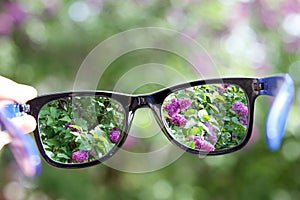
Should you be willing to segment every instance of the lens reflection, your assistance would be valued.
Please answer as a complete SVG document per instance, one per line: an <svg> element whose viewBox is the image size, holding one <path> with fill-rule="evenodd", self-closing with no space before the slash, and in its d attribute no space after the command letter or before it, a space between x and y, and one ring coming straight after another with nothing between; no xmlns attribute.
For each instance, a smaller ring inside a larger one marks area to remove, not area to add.
<svg viewBox="0 0 300 200"><path fill-rule="evenodd" d="M44 149L48 157L56 162L65 163L84 163L101 158L110 152L120 139L122 135L125 117L123 108L121 104L107 97L91 96L67 97L54 100L46 104L41 108L38 119L41 139Z"/></svg>
<svg viewBox="0 0 300 200"><path fill-rule="evenodd" d="M173 139L189 148L207 152L212 151L227 150L236 146L242 142L246 135L249 121L248 112L248 101L245 92L239 87L235 85L225 84L207 84L209 85L204 85L192 87L182 90L177 91L171 94L164 100L162 110L164 120L169 132Z"/></svg>

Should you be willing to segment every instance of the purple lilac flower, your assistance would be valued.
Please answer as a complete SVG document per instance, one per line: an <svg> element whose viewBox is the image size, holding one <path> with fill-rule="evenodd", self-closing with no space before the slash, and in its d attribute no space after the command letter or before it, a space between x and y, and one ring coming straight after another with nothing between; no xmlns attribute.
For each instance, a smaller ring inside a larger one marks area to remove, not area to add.
<svg viewBox="0 0 300 200"><path fill-rule="evenodd" d="M189 136L188 140L189 138L189 141L195 140L193 141L203 138L201 136L197 135L191 135L193 136Z"/></svg>
<svg viewBox="0 0 300 200"><path fill-rule="evenodd" d="M165 105L165 109L169 110L168 115L172 117L173 115L177 115L178 114L180 110L180 106L176 98L174 98L170 101L172 102L170 102Z"/></svg>
<svg viewBox="0 0 300 200"><path fill-rule="evenodd" d="M174 98L170 102L165 105L165 109L169 111L168 114L171 117L170 122L177 126L185 126L187 122L186 118L183 116L179 114L179 112L188 108L192 103L191 99L185 98L180 99Z"/></svg>
<svg viewBox="0 0 300 200"><path fill-rule="evenodd" d="M203 139L204 140L196 140L195 143L196 148L201 149L199 150L210 151L214 151L215 149L213 145L209 142Z"/></svg>
<svg viewBox="0 0 300 200"><path fill-rule="evenodd" d="M236 111L236 113L243 116L247 116L248 114L248 109L244 104L244 103L236 101L236 103L235 101L232 107L232 110Z"/></svg>
<svg viewBox="0 0 300 200"><path fill-rule="evenodd" d="M95 156L96 155L96 151L93 149L88 153L92 156Z"/></svg>
<svg viewBox="0 0 300 200"><path fill-rule="evenodd" d="M281 11L283 15L287 15L293 13L299 13L300 11L300 6L299 1L295 0L286 0L288 1L283 1L280 7L280 11Z"/></svg>
<svg viewBox="0 0 300 200"><path fill-rule="evenodd" d="M10 15L9 15L5 13L0 13L0 36L3 35L7 35L11 33L13 26L13 20Z"/></svg>
<svg viewBox="0 0 300 200"><path fill-rule="evenodd" d="M174 125L179 126L185 126L187 122L187 121L184 116L183 116L179 114L172 116L170 120L170 123L171 121Z"/></svg>
<svg viewBox="0 0 300 200"><path fill-rule="evenodd" d="M248 118L246 117L241 116L240 118L239 116L239 120L242 121L243 125L248 125Z"/></svg>
<svg viewBox="0 0 300 200"><path fill-rule="evenodd" d="M218 87L218 92L221 94L226 90L222 87Z"/></svg>
<svg viewBox="0 0 300 200"><path fill-rule="evenodd" d="M211 133L214 132L215 132L216 128L213 126L207 121L206 120L205 125L209 130Z"/></svg>
<svg viewBox="0 0 300 200"><path fill-rule="evenodd" d="M72 157L73 160L80 161L84 161L88 159L89 155L89 151L83 150L78 150L80 151L73 152Z"/></svg>
<svg viewBox="0 0 300 200"><path fill-rule="evenodd" d="M181 111L187 109L192 103L192 101L190 99L186 98L181 98L183 99L178 99L179 108Z"/></svg>
<svg viewBox="0 0 300 200"><path fill-rule="evenodd" d="M11 16L15 23L19 23L23 21L25 20L23 19L25 19L27 15L26 13L20 4L11 2L8 2L3 5L3 10L4 8L5 12Z"/></svg>
<svg viewBox="0 0 300 200"><path fill-rule="evenodd" d="M190 135L189 140L191 140L195 141L195 147L200 150L209 151L214 151L215 149L214 145L213 145L209 142L205 140L203 136L191 136Z"/></svg>
<svg viewBox="0 0 300 200"><path fill-rule="evenodd" d="M231 84L224 83L223 85L222 83L223 88L227 89Z"/></svg>
<svg viewBox="0 0 300 200"><path fill-rule="evenodd" d="M234 102L234 105L232 106L232 110L236 111L236 113L240 115L239 120L244 124L242 125L247 125L248 123L248 108L241 102Z"/></svg>
<svg viewBox="0 0 300 200"><path fill-rule="evenodd" d="M165 105L165 109L170 111L168 113L170 117L171 117L178 114L179 112L188 108L192 103L192 101L190 99L186 98L176 99L178 98L173 98L170 102Z"/></svg>
<svg viewBox="0 0 300 200"><path fill-rule="evenodd" d="M119 130L119 128L117 127L116 127L112 128L112 129L109 134L109 135L111 142L116 143L118 140L120 135Z"/></svg>

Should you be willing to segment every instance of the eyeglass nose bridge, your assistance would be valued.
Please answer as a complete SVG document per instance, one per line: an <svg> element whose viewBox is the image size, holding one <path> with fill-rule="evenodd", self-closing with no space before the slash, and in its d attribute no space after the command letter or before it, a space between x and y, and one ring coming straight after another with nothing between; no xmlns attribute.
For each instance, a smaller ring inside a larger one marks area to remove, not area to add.
<svg viewBox="0 0 300 200"><path fill-rule="evenodd" d="M156 120L156 121L162 130L165 131L165 128L162 121L161 110L161 106L160 99L158 99L156 94L153 95L151 94L147 95L136 96L132 97L131 103L129 109L128 123L130 128L130 126L134 117L134 114L137 109L142 108L150 108L152 111Z"/></svg>
<svg viewBox="0 0 300 200"><path fill-rule="evenodd" d="M156 102L153 96L151 95L144 95L140 96L136 96L132 97L131 104L129 109L131 110L129 111L135 112L137 109L142 108L151 108L154 104L155 106Z"/></svg>
<svg viewBox="0 0 300 200"><path fill-rule="evenodd" d="M131 124L132 121L134 116L135 111L140 108L149 108L153 111L155 116L158 123L160 123L161 120L159 119L160 107L158 102L157 104L157 101L154 95L149 94L149 95L132 96L131 98L131 102L129 108L128 124Z"/></svg>

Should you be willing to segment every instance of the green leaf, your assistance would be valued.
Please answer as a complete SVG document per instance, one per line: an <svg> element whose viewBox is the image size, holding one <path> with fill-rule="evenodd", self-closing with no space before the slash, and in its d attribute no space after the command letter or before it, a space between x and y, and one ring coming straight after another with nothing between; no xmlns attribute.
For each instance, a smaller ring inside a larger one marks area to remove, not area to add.
<svg viewBox="0 0 300 200"><path fill-rule="evenodd" d="M67 122L71 121L70 117L69 116L65 116L62 118L58 120L60 121Z"/></svg>
<svg viewBox="0 0 300 200"><path fill-rule="evenodd" d="M46 124L49 126L52 126L54 123L54 121L52 117L48 117L47 120Z"/></svg>
<svg viewBox="0 0 300 200"><path fill-rule="evenodd" d="M58 158L70 159L70 157L65 154L61 153L59 153L56 155L57 157Z"/></svg>
<svg viewBox="0 0 300 200"><path fill-rule="evenodd" d="M238 118L236 117L232 117L231 120L236 123L238 123Z"/></svg>
<svg viewBox="0 0 300 200"><path fill-rule="evenodd" d="M186 98L190 99L190 96L186 94L182 93L179 94L175 96L178 98Z"/></svg>
<svg viewBox="0 0 300 200"><path fill-rule="evenodd" d="M195 135L200 133L200 129L197 127L192 127L194 128L190 129L190 135Z"/></svg>
<svg viewBox="0 0 300 200"><path fill-rule="evenodd" d="M39 114L39 116L43 116L50 115L50 111L48 109L44 108L42 108Z"/></svg>
<svg viewBox="0 0 300 200"><path fill-rule="evenodd" d="M214 111L219 112L219 109L215 106L212 104L208 103L208 104Z"/></svg>
<svg viewBox="0 0 300 200"><path fill-rule="evenodd" d="M69 128L67 132L66 132L64 136L64 140L67 140L72 138L72 134L69 132Z"/></svg>
<svg viewBox="0 0 300 200"><path fill-rule="evenodd" d="M90 145L88 145L85 143L81 143L78 148L81 150L87 150L88 151L92 149Z"/></svg>
<svg viewBox="0 0 300 200"><path fill-rule="evenodd" d="M202 122L198 122L198 125L201 131L204 129L206 132L209 132L209 130L207 126L203 123Z"/></svg>
<svg viewBox="0 0 300 200"><path fill-rule="evenodd" d="M48 156L51 158L53 158L55 154L50 150L51 151L46 150L47 157Z"/></svg>
<svg viewBox="0 0 300 200"><path fill-rule="evenodd" d="M191 141L190 143L190 147L194 149L195 149L195 141Z"/></svg>
<svg viewBox="0 0 300 200"><path fill-rule="evenodd" d="M104 137L102 135L101 137L100 135L99 140L106 144L109 144L108 140Z"/></svg>
<svg viewBox="0 0 300 200"><path fill-rule="evenodd" d="M186 116L196 115L194 114L196 114L196 110L194 109L190 109L186 110L187 111L183 114Z"/></svg>
<svg viewBox="0 0 300 200"><path fill-rule="evenodd" d="M230 121L231 118L227 116L226 116L222 118L224 119L222 120L226 121Z"/></svg>
<svg viewBox="0 0 300 200"><path fill-rule="evenodd" d="M203 121L209 121L211 119L206 110L203 109L199 111L198 114L198 115L201 120L201 121L205 122Z"/></svg>
<svg viewBox="0 0 300 200"><path fill-rule="evenodd" d="M166 113L164 113L164 118L168 119L172 118Z"/></svg>
<svg viewBox="0 0 300 200"><path fill-rule="evenodd" d="M98 134L94 133L92 134L94 139L95 139L99 138Z"/></svg>
<svg viewBox="0 0 300 200"><path fill-rule="evenodd" d="M104 155L107 151L106 148L103 144L104 143L98 142L97 145L98 149L99 148Z"/></svg>
<svg viewBox="0 0 300 200"><path fill-rule="evenodd" d="M56 118L57 114L57 109L54 107L50 107L50 113L51 117Z"/></svg>
<svg viewBox="0 0 300 200"><path fill-rule="evenodd" d="M185 128L189 129L190 128L191 128L197 124L196 120L193 118L192 118L188 120L185 126ZM176 127L177 130L177 128L180 129L177 127L175 126L173 129L175 129L175 127Z"/></svg>
<svg viewBox="0 0 300 200"><path fill-rule="evenodd" d="M219 94L215 94L215 98L216 98L222 101L225 101L224 97Z"/></svg>

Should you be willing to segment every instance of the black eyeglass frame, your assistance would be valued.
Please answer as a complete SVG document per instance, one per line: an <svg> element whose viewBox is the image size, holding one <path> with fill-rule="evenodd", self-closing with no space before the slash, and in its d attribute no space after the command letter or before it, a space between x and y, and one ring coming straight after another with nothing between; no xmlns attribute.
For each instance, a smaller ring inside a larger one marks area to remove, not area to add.
<svg viewBox="0 0 300 200"><path fill-rule="evenodd" d="M61 98L81 96L96 96L107 97L117 101L122 105L125 112L125 120L122 137L111 151L99 159L84 163L63 163L57 162L48 157L43 147L43 146L39 131L39 123L34 132L34 136L39 150L45 160L50 164L56 167L65 168L80 168L92 166L100 163L108 159L116 153L118 149L122 147L128 135L135 111L140 108L146 107L151 109L154 113L157 122L168 139L174 144L187 152L195 154L216 155L220 155L230 153L238 150L245 146L250 139L253 127L253 122L254 106L256 98L261 95L268 95L275 96L276 94L275 90L278 90L277 80L281 80L284 81L286 75L279 75L263 78L224 78L204 80L198 80L180 84L151 93L140 95L133 95L104 91L73 91L57 93L40 96L27 102L27 105L31 108L26 112L33 116L38 121L38 116L41 108L48 102ZM203 85L207 85L208 84L230 84L235 85L243 89L247 97L249 114L248 117L248 127L247 132L242 142L236 146L228 149L208 152L206 151L201 151L185 146L174 139L168 131L164 123L162 115L162 105L167 96L177 91L191 87ZM269 82L271 87L267 88Z"/></svg>

